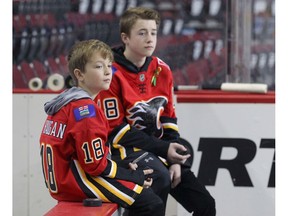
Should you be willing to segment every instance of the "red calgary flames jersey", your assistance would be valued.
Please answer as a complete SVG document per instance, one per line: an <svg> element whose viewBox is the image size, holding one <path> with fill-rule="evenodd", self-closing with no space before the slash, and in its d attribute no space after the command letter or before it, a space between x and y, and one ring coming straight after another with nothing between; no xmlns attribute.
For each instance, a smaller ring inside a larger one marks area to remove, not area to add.
<svg viewBox="0 0 288 216"><path fill-rule="evenodd" d="M116 126L122 123L124 118L128 121L130 125L134 125L140 129L144 128L149 129L144 125L148 123L138 119L142 118L142 114L145 115L145 121L149 118L153 118L157 117L158 119L153 119L153 123L159 123L159 117L164 116L175 118L175 111L173 101L173 84L172 73L167 64L166 64L158 58L154 57L151 61L147 70L136 73L132 73L122 66L116 63L113 64L115 70L110 88L108 91L102 91L96 99L99 104L99 97L101 100L101 107L104 107L105 114L111 127L111 130ZM153 125L153 130L159 129L160 125ZM153 75L155 80L153 84Z"/></svg>
<svg viewBox="0 0 288 216"><path fill-rule="evenodd" d="M173 131L178 134L178 127L176 122L176 118L173 97L173 82L172 73L168 65L158 58L156 57L148 57L142 70L135 72L132 71L124 65L118 63L113 63L114 72L111 85L109 90L101 92L94 100L102 107L111 127L110 133L118 126L125 123L138 129L145 132L147 134L160 138L164 135ZM119 142L126 132L127 126L116 134L113 143L114 149L119 150L122 155L121 158L125 158L125 150L119 144ZM128 146L127 141L122 144Z"/></svg>
<svg viewBox="0 0 288 216"><path fill-rule="evenodd" d="M133 197L135 192L140 193L142 187L134 183L122 180L113 179L118 175L125 175L124 179L130 177L124 173L129 170L116 174L119 168L116 163L108 158L109 151L109 147L107 143L107 132L109 127L106 119L103 113L90 98L85 98L69 102L53 115L48 115L41 133L40 140L41 153L43 172L46 185L49 189L51 196L58 200L73 201L81 201L85 198L90 197L97 197L106 202L110 202L109 197L111 193L119 198L119 203L122 202L130 204L134 202ZM129 190L123 189L121 192L115 185L125 185Z"/></svg>

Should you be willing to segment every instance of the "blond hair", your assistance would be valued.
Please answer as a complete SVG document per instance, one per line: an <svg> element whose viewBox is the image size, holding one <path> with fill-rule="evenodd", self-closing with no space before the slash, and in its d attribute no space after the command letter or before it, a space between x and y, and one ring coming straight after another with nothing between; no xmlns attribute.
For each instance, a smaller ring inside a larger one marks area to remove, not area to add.
<svg viewBox="0 0 288 216"><path fill-rule="evenodd" d="M105 43L99 40L93 39L89 39L91 40L86 40L77 42L73 45L69 52L68 57L68 66L70 74L73 80L75 85L78 85L78 81L74 74L74 69L78 69L84 72L85 68L85 66L87 63L91 58L95 51L99 53L104 59L108 58L111 62L115 60L114 59L112 51L110 47Z"/></svg>

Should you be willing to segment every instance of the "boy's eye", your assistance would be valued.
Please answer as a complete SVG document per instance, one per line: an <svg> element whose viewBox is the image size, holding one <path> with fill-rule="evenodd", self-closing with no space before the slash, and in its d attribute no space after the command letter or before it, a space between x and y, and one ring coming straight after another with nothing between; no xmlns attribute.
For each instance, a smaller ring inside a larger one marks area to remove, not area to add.
<svg viewBox="0 0 288 216"><path fill-rule="evenodd" d="M103 65L96 65L96 68L99 69L103 67Z"/></svg>

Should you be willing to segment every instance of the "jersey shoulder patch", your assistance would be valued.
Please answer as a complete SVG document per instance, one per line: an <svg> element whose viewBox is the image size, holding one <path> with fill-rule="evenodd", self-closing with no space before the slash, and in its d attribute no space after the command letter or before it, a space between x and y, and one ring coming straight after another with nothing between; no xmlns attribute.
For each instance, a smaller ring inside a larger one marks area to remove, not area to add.
<svg viewBox="0 0 288 216"><path fill-rule="evenodd" d="M96 116L96 113L94 105L90 104L82 106L76 108L73 110L75 119L77 121L79 121L85 118L94 117Z"/></svg>

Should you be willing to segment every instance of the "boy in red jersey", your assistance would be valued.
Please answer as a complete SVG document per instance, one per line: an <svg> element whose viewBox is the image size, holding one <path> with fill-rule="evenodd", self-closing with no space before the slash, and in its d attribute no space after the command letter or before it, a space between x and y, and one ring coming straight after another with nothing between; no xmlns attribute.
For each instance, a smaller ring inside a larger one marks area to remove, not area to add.
<svg viewBox="0 0 288 216"><path fill-rule="evenodd" d="M109 90L103 91L95 98L95 102L101 106L109 122L110 127L109 138L112 144L112 156L114 160L127 164L145 151L150 152L144 159L138 162L138 169L144 169L148 167L153 169L153 183L151 187L155 193L159 195L165 204L169 193L189 212L193 212L193 216L214 216L216 212L214 199L203 185L200 183L191 170L191 163L188 153L183 155L177 154L178 151L184 151L188 150L184 146L180 144L180 136L178 131L177 120L174 107L173 96L173 80L172 73L168 65L156 56L152 56L156 46L157 38L157 32L160 22L160 18L158 12L149 8L137 7L135 8L130 8L123 13L120 20L120 30L123 46L113 48L115 61L113 64L113 78Z"/></svg>
<svg viewBox="0 0 288 216"><path fill-rule="evenodd" d="M112 78L112 69L113 54L110 47L104 43L98 40L87 40L75 44L72 48L68 56L68 63L70 74L75 82L76 86L65 91L44 105L45 111L48 115L43 127L40 138L40 142L43 173L46 185L52 197L59 201L81 201L86 198L98 198L105 202L110 202L117 203L124 208L129 209L129 215L156 215L163 216L165 212L163 201L151 190L152 179L146 176L153 172L153 169L137 170L130 163L130 166L122 167L110 158L109 147L107 140L107 134L109 127L107 120L102 111L94 102L93 100L100 91L108 89Z"/></svg>

